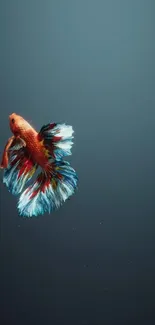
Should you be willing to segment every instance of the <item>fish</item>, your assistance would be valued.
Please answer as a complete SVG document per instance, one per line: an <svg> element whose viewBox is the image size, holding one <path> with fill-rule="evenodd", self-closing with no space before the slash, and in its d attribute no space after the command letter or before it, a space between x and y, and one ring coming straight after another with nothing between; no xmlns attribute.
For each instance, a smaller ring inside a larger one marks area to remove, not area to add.
<svg viewBox="0 0 155 325"><path fill-rule="evenodd" d="M13 135L8 140L4 148L0 167L3 171L3 182L6 186L11 194L15 196L19 195L17 206L19 215L23 217L36 217L47 213L51 213L59 209L65 201L69 199L76 192L78 185L78 177L76 172L65 158L66 157L72 155L73 135L74 131L72 126L62 123L56 123L52 122L42 126L39 132L27 121L21 116L13 112L9 117L9 121L10 129Z"/></svg>

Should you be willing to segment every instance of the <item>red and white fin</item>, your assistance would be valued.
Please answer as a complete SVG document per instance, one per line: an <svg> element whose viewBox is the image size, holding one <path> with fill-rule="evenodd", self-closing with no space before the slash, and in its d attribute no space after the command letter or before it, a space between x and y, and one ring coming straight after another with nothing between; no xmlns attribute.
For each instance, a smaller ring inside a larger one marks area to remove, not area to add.
<svg viewBox="0 0 155 325"><path fill-rule="evenodd" d="M7 168L4 168L3 182L8 188L10 192L14 195L21 193L26 183L31 179L34 174L36 170L37 166L32 160L30 155L28 153L26 147L23 147L23 145L20 141L19 139L14 139L13 143L12 144L9 148L9 150L7 154L8 160Z"/></svg>
<svg viewBox="0 0 155 325"><path fill-rule="evenodd" d="M43 144L48 151L49 155L51 158L59 160L63 157L71 155L71 150L73 143L73 134L74 132L72 126L64 124L49 123L51 124L44 125L41 129L38 135L38 137L39 141L43 142Z"/></svg>
<svg viewBox="0 0 155 325"><path fill-rule="evenodd" d="M20 215L24 217L30 217L42 215L47 212L50 213L59 208L62 204L64 202L72 195L73 195L77 187L78 180L77 175L75 171L68 162L64 161L57 161L51 164L51 173L47 174L43 172L39 174L37 178L32 185L29 186L21 195L19 199L18 206L18 210Z"/></svg>

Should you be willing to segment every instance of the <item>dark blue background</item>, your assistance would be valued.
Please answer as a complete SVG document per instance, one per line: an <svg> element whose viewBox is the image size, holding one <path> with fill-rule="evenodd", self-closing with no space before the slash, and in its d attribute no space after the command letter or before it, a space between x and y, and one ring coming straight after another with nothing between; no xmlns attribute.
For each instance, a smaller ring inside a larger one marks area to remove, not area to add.
<svg viewBox="0 0 155 325"><path fill-rule="evenodd" d="M24 220L17 215L16 198L11 195L2 183L2 172L0 179L1 252L0 265L1 278L0 303L1 325L41 325L113 325L118 324L155 325L155 319L155 131L155 7L155 0L37 0L0 0L0 147L1 153L10 133L7 116L14 111L27 119L38 131L42 125L51 121L72 124L75 131L75 143L70 161L72 165L77 171L80 180L78 193L57 212L52 215L46 215L37 219Z"/></svg>

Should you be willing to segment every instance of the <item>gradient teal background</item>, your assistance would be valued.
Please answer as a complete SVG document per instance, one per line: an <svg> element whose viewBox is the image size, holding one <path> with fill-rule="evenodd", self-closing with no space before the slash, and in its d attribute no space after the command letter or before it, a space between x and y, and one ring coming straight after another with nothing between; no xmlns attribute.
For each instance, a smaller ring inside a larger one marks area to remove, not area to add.
<svg viewBox="0 0 155 325"><path fill-rule="evenodd" d="M23 220L17 215L16 198L11 195L2 183L2 172L0 176L1 255L0 260L0 279L1 283L0 298L0 324L15 325L118 325L155 325L155 319L155 131L155 0L150 0L18 0L0 0L0 154L10 134L8 123L8 115L14 111L28 120L39 130L43 124L53 121L71 123L75 131L75 142L70 160L72 166L76 169L80 179L78 193L55 214L30 220Z"/></svg>

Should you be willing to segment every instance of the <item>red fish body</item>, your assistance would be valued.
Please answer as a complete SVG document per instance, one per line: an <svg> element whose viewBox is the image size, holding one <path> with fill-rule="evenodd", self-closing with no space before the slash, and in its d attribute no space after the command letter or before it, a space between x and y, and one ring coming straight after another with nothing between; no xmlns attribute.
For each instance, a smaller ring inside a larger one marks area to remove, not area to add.
<svg viewBox="0 0 155 325"><path fill-rule="evenodd" d="M25 120L20 116L14 113L9 116L10 126L13 136L8 141L5 147L0 167L4 170L3 182L5 183L11 193L15 195L20 194L18 205L19 214L28 217L37 216L46 212L51 212L60 207L62 203L74 193L77 186L77 176L75 171L69 164L68 162L62 159L66 156L71 155L71 151L73 135L73 131L72 127L65 124L50 123L42 127L39 133ZM39 166L43 171L37 176L36 180L23 191L26 184L32 177Z"/></svg>

